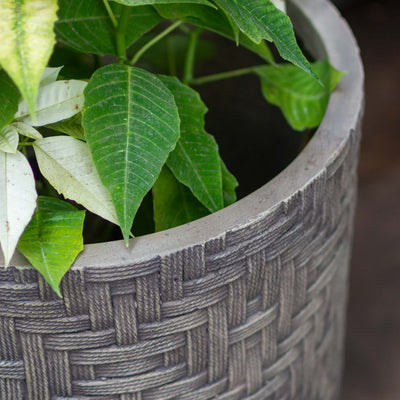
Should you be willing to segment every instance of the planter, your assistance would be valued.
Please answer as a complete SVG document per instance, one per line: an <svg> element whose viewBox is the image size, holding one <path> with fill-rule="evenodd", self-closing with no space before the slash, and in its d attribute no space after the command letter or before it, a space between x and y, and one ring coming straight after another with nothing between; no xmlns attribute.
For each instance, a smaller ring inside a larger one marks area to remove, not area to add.
<svg viewBox="0 0 400 400"><path fill-rule="evenodd" d="M349 72L332 96L324 121L309 144L291 165L272 181L232 206L195 222L163 232L135 239L128 250L121 241L87 246L62 282L63 300L58 299L22 257L14 257L13 267L0 271L0 400L7 400L179 400L290 400L332 400L338 398L341 374L348 267L356 189L356 171L363 99L363 73L357 47L351 32L332 6L326 0L293 0L287 5L300 34L314 56L327 56L335 67Z"/></svg>

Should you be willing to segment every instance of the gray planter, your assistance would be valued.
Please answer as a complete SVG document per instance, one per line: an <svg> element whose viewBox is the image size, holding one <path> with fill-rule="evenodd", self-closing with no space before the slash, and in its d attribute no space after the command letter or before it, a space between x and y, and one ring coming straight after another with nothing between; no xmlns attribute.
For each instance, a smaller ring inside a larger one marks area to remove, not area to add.
<svg viewBox="0 0 400 400"><path fill-rule="evenodd" d="M315 56L328 56L334 66L349 72L331 98L325 119L312 140L296 160L275 179L236 204L201 220L167 231L135 239L128 251L120 241L87 246L62 284L64 300L58 299L21 257L14 258L13 267L0 271L0 400L7 400L184 400L332 400L338 398L341 376L348 267L356 189L356 171L363 100L363 73L357 47L349 28L326 0L293 0L287 5L299 32Z"/></svg>

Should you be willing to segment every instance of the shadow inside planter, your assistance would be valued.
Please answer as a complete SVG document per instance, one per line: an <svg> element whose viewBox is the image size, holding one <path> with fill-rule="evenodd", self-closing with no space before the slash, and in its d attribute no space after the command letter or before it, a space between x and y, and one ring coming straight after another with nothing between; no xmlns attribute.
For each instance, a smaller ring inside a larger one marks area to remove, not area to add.
<svg viewBox="0 0 400 400"><path fill-rule="evenodd" d="M238 198L242 198L268 182L290 164L299 153L305 140L309 136L309 132L296 132L288 125L278 107L272 106L262 97L260 79L253 74L196 87L209 109L206 119L206 129L215 136L220 148L220 152L228 167L240 182L237 190ZM211 63L199 69L198 73L202 75L238 69L256 65L264 64L263 60L243 48L239 48L232 42L219 38L215 40L218 47L218 57Z"/></svg>

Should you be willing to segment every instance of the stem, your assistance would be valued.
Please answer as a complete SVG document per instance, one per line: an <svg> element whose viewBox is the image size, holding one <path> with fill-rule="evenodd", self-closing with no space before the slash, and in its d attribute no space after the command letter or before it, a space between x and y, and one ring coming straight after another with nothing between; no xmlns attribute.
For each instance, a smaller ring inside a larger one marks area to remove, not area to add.
<svg viewBox="0 0 400 400"><path fill-rule="evenodd" d="M26 158L27 157L28 157L27 151L27 147L34 145L33 144L33 142L29 142L29 138L23 138L19 144L18 145L18 150L22 152Z"/></svg>
<svg viewBox="0 0 400 400"><path fill-rule="evenodd" d="M135 65L144 53L155 44L174 30L183 23L182 21L178 21L171 25L143 46L135 55L130 62L131 66Z"/></svg>
<svg viewBox="0 0 400 400"><path fill-rule="evenodd" d="M254 67L250 67L219 73L205 76L193 79L192 79L190 83L194 85L201 85L206 83L218 81L235 77L246 75L252 73L254 73L255 69L260 66L252 66Z"/></svg>
<svg viewBox="0 0 400 400"><path fill-rule="evenodd" d="M177 71L176 64L175 54L172 47L170 38L168 37L166 38L166 42L168 61L170 75L175 76L177 75Z"/></svg>
<svg viewBox="0 0 400 400"><path fill-rule="evenodd" d="M184 84L188 84L193 79L194 71L194 67L197 47L199 35L201 34L202 30L200 29L194 29L190 34L189 38L189 43L186 56L184 69L183 82Z"/></svg>
<svg viewBox="0 0 400 400"><path fill-rule="evenodd" d="M129 21L131 10L131 8L127 6L123 6L121 12L119 22L116 31L116 39L117 53L120 63L124 63L126 60L126 45L125 36Z"/></svg>
<svg viewBox="0 0 400 400"><path fill-rule="evenodd" d="M115 29L118 27L118 22L109 4L108 0L103 0L103 2L108 14L109 14L110 19Z"/></svg>
<svg viewBox="0 0 400 400"><path fill-rule="evenodd" d="M185 25L181 25L180 28L180 29L183 33L188 34L191 32L191 29L189 28Z"/></svg>

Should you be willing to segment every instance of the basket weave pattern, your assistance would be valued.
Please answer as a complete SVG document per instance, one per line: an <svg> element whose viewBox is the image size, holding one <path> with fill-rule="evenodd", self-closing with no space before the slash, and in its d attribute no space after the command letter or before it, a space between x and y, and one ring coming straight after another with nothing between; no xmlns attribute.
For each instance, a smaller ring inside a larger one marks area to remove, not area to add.
<svg viewBox="0 0 400 400"><path fill-rule="evenodd" d="M358 148L358 132L353 132L340 154L304 189L245 227L239 227L211 240L166 256L157 256L139 264L100 268L93 267L70 271L62 282L63 300L58 299L34 270L28 268L0 270L0 400L167 400L240 400L332 400L337 398L340 380L349 244L355 195L355 173Z"/></svg>

